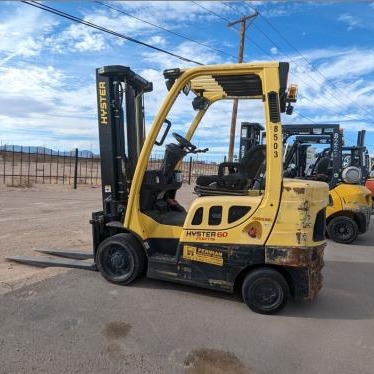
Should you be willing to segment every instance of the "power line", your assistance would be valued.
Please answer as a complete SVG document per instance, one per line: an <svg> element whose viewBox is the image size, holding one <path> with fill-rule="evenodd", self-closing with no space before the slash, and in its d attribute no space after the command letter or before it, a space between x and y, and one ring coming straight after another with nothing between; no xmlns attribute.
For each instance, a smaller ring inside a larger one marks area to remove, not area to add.
<svg viewBox="0 0 374 374"><path fill-rule="evenodd" d="M308 117L297 111L293 111L293 113L299 115L304 118L313 123L313 124L317 124L318 123L314 121Z"/></svg>
<svg viewBox="0 0 374 374"><path fill-rule="evenodd" d="M230 20L213 11L208 8L207 8L195 1L190 1L199 7L205 10L219 18L225 21L226 22L230 22Z"/></svg>
<svg viewBox="0 0 374 374"><path fill-rule="evenodd" d="M213 11L208 8L205 7L197 2L193 1L190 2L194 3L197 6L214 15L224 21L229 23L232 21L228 19ZM273 56L271 55L257 43L253 40L251 40L251 43L254 45L261 51L272 59L273 59ZM239 33L240 31L235 28L231 28L231 30L232 30ZM252 19L250 23L247 25L249 26L253 23L254 19Z"/></svg>
<svg viewBox="0 0 374 374"><path fill-rule="evenodd" d="M346 114L342 114L335 111L329 108L323 107L323 110L325 110L334 114L339 117L345 117L353 121L359 120L356 118L352 117L352 115ZM311 99L310 98L303 95L298 94L299 98L306 100L312 103L317 105L317 102Z"/></svg>
<svg viewBox="0 0 374 374"><path fill-rule="evenodd" d="M329 83L334 87L338 88L324 75L307 60L296 47L292 46L292 44L277 30L275 28L263 15L259 13L262 18L281 36L283 40L285 40L288 44L292 48L303 58L312 69L312 72L318 73L320 75ZM289 61L295 63L297 66L296 60L285 53L279 45L273 40L263 31L255 24L253 24L254 28L258 31L280 51ZM325 91L329 94L329 96L332 98L340 105L348 105L345 103L339 99L332 93L332 89L327 87L329 89ZM221 2L222 4L234 11L239 13L244 14L243 12L239 11L233 7L222 1ZM305 73L315 82L318 84L324 83L318 81L308 72ZM356 102L354 104L359 108L363 110L368 114L370 113L366 109L361 106ZM299 80L303 82L308 86L312 88L312 86L308 83L299 78ZM350 115L344 114L340 114L340 116L351 117ZM257 11L255 8L248 5L249 8ZM344 92L339 89L342 93ZM351 105L350 101L348 104Z"/></svg>
<svg viewBox="0 0 374 374"><path fill-rule="evenodd" d="M163 49L141 41L98 25L84 20L80 18L74 16L70 14L34 1L28 1L22 0L22 2L26 4L57 15L70 20L84 25L115 36L132 42L149 48L169 55L177 58L183 61L188 62L194 63L198 65L203 65L202 63L192 60L172 52Z"/></svg>
<svg viewBox="0 0 374 374"><path fill-rule="evenodd" d="M224 17L197 3L194 1L190 1L195 4L201 8L212 14L225 21L230 22L230 20ZM258 48L272 59L273 59L273 56L257 44L252 40L251 39L251 43L257 46ZM234 11L237 12L237 10L231 6L226 3L222 1L221 2L222 4ZM312 120L305 116L300 113L297 113L301 116L313 122L314 123ZM254 18L251 19L252 23L254 22ZM253 10L258 11L254 8L250 8ZM243 15L244 14L243 12L239 12ZM274 44L275 44L272 40L271 42ZM293 60L289 58L291 61ZM247 38L246 36L243 37ZM237 31L236 28L235 31ZM279 46L278 49L280 49Z"/></svg>
<svg viewBox="0 0 374 374"><path fill-rule="evenodd" d="M291 57L272 39L263 31L262 31L260 27L255 24L252 26L259 32L282 53L289 61L290 62L294 62L296 66L297 65L298 65L295 60ZM328 93L337 103L345 105L347 105L335 97L332 93L328 91ZM222 1L221 2L221 3L232 10L236 12L239 12L235 8ZM321 82L317 81L311 74L307 72L306 74L315 82L318 84L321 84ZM311 69L316 69L310 64L309 65L313 68ZM304 82L305 84L311 87L309 84ZM239 11L241 14L245 14L243 12ZM256 9L255 8L248 6L252 9ZM265 19L261 14L260 15Z"/></svg>
<svg viewBox="0 0 374 374"><path fill-rule="evenodd" d="M282 40L283 40L302 58L311 68L333 87L340 92L343 96L343 98L346 94L332 81L323 74L319 69L315 68L311 62L301 53L299 49L294 46L273 24L264 16L261 14L259 14L264 20ZM366 108L362 107L359 103L355 102L355 105L368 114L370 114L370 113ZM254 8L247 4L252 10Z"/></svg>
<svg viewBox="0 0 374 374"><path fill-rule="evenodd" d="M238 12L237 9L236 9L232 6L223 1L220 1L221 3L235 12ZM240 12L243 17L245 14L244 12L240 11L239 10L239 14ZM253 8L253 11L254 9L257 13L257 9Z"/></svg>
<svg viewBox="0 0 374 374"><path fill-rule="evenodd" d="M103 2L99 1L94 1L94 2L110 9L114 10L127 16L147 24L166 32L197 44L209 49L213 50L219 53L232 57L236 59L236 56L221 50L215 48L198 41L190 38L186 36L168 29L145 20L131 14L122 10L111 6Z"/></svg>

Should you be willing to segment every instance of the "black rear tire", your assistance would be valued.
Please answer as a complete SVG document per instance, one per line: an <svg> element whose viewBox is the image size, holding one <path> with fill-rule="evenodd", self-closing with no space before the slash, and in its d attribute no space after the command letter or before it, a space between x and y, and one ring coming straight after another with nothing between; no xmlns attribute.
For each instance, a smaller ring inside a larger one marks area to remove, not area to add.
<svg viewBox="0 0 374 374"><path fill-rule="evenodd" d="M97 250L96 257L96 264L98 269L104 278L110 282L117 284L121 284L125 285L130 283L142 274L146 261L144 249L133 235L128 233L121 233L108 238L101 242Z"/></svg>
<svg viewBox="0 0 374 374"><path fill-rule="evenodd" d="M357 238L359 231L357 223L353 219L349 217L343 216L337 216L339 217L332 218L327 227L327 232L329 237L334 241L338 243L348 244L353 242Z"/></svg>
<svg viewBox="0 0 374 374"><path fill-rule="evenodd" d="M251 271L245 278L242 287L242 296L244 301L251 310L257 313L264 314L274 314L282 310L287 303L290 293L288 284L284 277L276 270L269 268L262 268Z"/></svg>

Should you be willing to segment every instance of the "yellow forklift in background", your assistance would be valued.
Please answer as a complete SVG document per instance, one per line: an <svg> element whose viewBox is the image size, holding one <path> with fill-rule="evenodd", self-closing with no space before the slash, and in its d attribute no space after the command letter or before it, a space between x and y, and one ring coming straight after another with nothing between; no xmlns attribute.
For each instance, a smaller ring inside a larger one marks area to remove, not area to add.
<svg viewBox="0 0 374 374"><path fill-rule="evenodd" d="M119 284L129 284L145 272L148 277L229 292L240 290L245 303L255 312L269 314L281 311L290 295L299 300L312 299L322 286L323 255L325 244L325 209L328 202L328 187L326 183L283 178L281 113L293 111L290 102L296 101L294 86L290 98L287 91L288 63L266 62L204 66L182 69L171 69L164 71L168 93L155 118L149 133L144 142L144 115L143 94L152 90L151 84L125 66L107 66L97 69L97 81L103 210L92 214L93 250L91 269L97 269L108 281ZM258 100L263 102L264 120L268 139L266 148L244 156L241 162L222 166L218 176L201 176L196 187L198 195L187 211L177 203L177 194L182 185L181 171L177 168L186 154L202 152L193 143L193 138L205 113L219 100L233 99ZM168 117L175 101L183 93L191 98L190 112L195 113L189 129L182 135L173 130L174 143L166 144L162 166L156 169L149 160L153 148L162 146L170 129L181 128L178 124L172 124ZM62 266L79 267L79 254L75 254L75 259L61 261L48 259L12 258L21 262L43 266ZM237 169L237 173L227 175L222 171L227 167ZM261 178L258 173L265 162L267 172ZM47 252L67 257L68 253ZM124 98L125 112L122 104Z"/></svg>
<svg viewBox="0 0 374 374"><path fill-rule="evenodd" d="M285 154L284 169L285 176L290 177L324 181L329 184L329 204L326 211L327 234L333 241L348 244L356 240L358 235L367 232L369 227L371 211L371 197L370 192L364 185L366 171L364 160L365 156L364 137L365 133L359 131L357 147L343 147L343 134L338 124L288 124L283 126L285 144L290 137L295 136L292 145ZM308 149L317 144L324 145L318 157L308 161ZM343 164L343 153L349 152L351 159L350 164Z"/></svg>

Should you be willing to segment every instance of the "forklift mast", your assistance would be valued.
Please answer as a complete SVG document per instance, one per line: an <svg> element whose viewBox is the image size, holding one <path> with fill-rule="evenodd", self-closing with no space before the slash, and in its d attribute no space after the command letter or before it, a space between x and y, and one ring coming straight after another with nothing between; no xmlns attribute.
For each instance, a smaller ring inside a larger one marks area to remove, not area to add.
<svg viewBox="0 0 374 374"><path fill-rule="evenodd" d="M306 137L310 137L310 141L315 142L319 141L323 144L329 136L329 145L333 171L331 180L329 184L331 188L335 187L342 179L342 152L343 136L340 130L339 124L287 124L283 126L283 140L285 144L288 138L292 136L299 137L299 141Z"/></svg>
<svg viewBox="0 0 374 374"><path fill-rule="evenodd" d="M360 130L359 132L358 130L357 141L357 146L359 147L363 147L365 142L365 140L366 130Z"/></svg>
<svg viewBox="0 0 374 374"><path fill-rule="evenodd" d="M96 69L99 137L100 149L103 209L104 215L107 221L117 220L121 221L126 209L131 182L145 137L144 110L144 103L143 99L144 93L152 91L152 84L134 72L127 66L106 66ZM125 99L125 104L123 109L123 99Z"/></svg>

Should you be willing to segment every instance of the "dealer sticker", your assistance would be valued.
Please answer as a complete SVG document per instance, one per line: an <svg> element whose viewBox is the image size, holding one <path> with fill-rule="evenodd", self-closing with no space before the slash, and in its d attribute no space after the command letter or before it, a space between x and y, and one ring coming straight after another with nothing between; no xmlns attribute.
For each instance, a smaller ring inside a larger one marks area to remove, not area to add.
<svg viewBox="0 0 374 374"><path fill-rule="evenodd" d="M223 266L223 254L221 251L214 249L203 248L186 245L184 245L183 250L183 258L188 260L206 263L219 266Z"/></svg>

